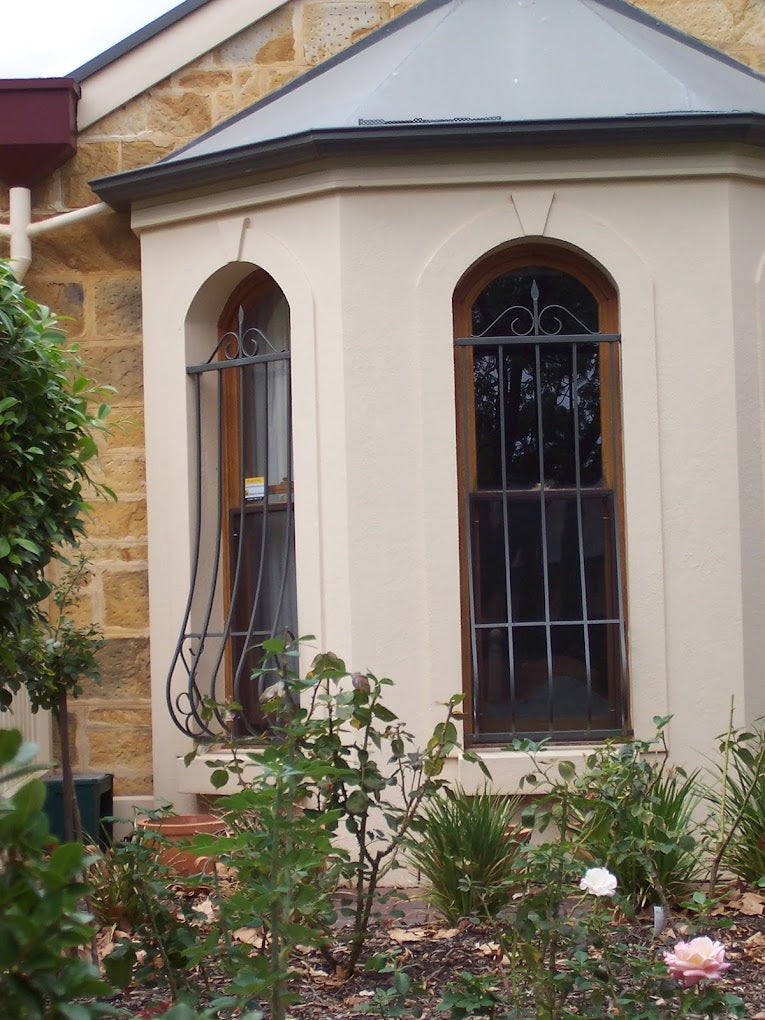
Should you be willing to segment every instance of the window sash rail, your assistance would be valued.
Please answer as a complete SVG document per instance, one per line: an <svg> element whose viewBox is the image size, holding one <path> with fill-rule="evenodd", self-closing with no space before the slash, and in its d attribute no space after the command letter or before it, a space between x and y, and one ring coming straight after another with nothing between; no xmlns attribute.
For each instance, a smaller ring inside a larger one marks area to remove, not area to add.
<svg viewBox="0 0 765 1020"><path fill-rule="evenodd" d="M506 346L529 346L538 344L545 345L577 344L598 345L602 343L621 343L621 334L591 333L593 334L545 334L482 336L459 337L454 340L454 345L458 347L479 347Z"/></svg>

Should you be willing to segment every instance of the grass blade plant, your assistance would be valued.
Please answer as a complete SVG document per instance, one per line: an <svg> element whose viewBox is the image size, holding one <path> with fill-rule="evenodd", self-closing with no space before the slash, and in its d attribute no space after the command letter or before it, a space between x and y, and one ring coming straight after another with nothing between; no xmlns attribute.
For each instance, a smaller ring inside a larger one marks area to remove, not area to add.
<svg viewBox="0 0 765 1020"><path fill-rule="evenodd" d="M457 787L453 792L445 790L428 802L423 811L418 828L420 838L408 844L407 857L429 884L428 898L451 925L464 917L493 917L507 905L512 891L518 884L517 854L523 838L523 831L516 819L520 804L519 798L494 795L486 789L473 795Z"/></svg>
<svg viewBox="0 0 765 1020"><path fill-rule="evenodd" d="M765 875L765 728L758 722L751 731L737 730L731 725L725 735L720 738L721 764L715 766L717 782L707 794L707 800L716 808L719 818L719 829L716 852L712 863L706 896L713 897L720 867L748 883L755 884Z"/></svg>

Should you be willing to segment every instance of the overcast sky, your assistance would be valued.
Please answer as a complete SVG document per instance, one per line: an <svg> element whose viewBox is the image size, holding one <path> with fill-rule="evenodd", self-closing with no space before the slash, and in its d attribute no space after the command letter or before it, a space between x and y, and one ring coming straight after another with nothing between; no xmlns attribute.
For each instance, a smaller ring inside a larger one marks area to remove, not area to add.
<svg viewBox="0 0 765 1020"><path fill-rule="evenodd" d="M67 0L0 0L3 13L0 31L0 78L31 77L56 77L65 75L177 5L181 0Z"/></svg>

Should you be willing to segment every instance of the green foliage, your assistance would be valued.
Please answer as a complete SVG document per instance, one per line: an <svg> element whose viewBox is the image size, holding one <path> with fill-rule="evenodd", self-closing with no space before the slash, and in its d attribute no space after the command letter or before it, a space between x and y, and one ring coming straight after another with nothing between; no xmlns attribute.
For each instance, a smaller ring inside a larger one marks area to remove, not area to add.
<svg viewBox="0 0 765 1020"><path fill-rule="evenodd" d="M49 853L47 848L53 841L43 809L46 788L39 779L32 779L19 788L10 799L0 796L0 998L3 1014L16 1020L86 1020L116 1014L108 1005L76 1000L110 993L111 989L100 978L94 965L77 955L78 950L89 945L93 932L90 916L82 911L81 902L88 888L83 881L84 851L79 844L62 844ZM0 781L28 769L18 732L0 732Z"/></svg>
<svg viewBox="0 0 765 1020"><path fill-rule="evenodd" d="M438 1006L439 1012L449 1013L450 1020L463 1020L471 1016L494 1017L498 1012L502 1003L498 988L497 978L495 974L477 975L464 971L457 974L455 979L448 983Z"/></svg>
<svg viewBox="0 0 765 1020"><path fill-rule="evenodd" d="M533 1015L540 1020L559 1020L566 1017L617 1018L621 1020L668 1020L675 1017L744 1016L742 1001L735 996L723 993L715 982L704 980L689 988L671 976L647 930L638 941L624 919L632 917L630 905L621 894L597 896L580 891L579 881L587 872L578 859L577 844L556 840L524 848L527 884L510 927L497 930L497 939L509 964L509 988L501 1001L514 1007L502 1016L517 1018ZM533 1014L529 1009L529 997L533 1002Z"/></svg>
<svg viewBox="0 0 765 1020"><path fill-rule="evenodd" d="M376 988L368 1002L363 1008L363 1012L383 1017L409 1017L416 1018L422 1016L422 1011L416 1002L416 996L421 990L421 986L413 984L410 975L404 970L393 967L390 971L384 970L379 973L389 973L393 976L390 985Z"/></svg>
<svg viewBox="0 0 765 1020"><path fill-rule="evenodd" d="M66 339L49 310L33 301L16 281L7 264L0 261L0 463L0 610L0 706L7 706L22 682L34 676L37 663L36 644L28 633L40 616L40 604L52 590L43 572L52 559L64 556L63 547L75 545L83 532L88 505L85 496L87 485L105 493L109 490L93 481L92 466L97 450L93 432L101 431L109 407L99 402L103 394L85 374L75 349L66 347Z"/></svg>
<svg viewBox="0 0 765 1020"><path fill-rule="evenodd" d="M488 790L472 795L459 788L445 795L431 798L424 807L419 826L420 838L408 845L407 857L429 883L429 899L451 925L463 917L494 916L508 905L511 893L519 884L519 866L517 854L523 834L516 820L520 799L492 795Z"/></svg>
<svg viewBox="0 0 765 1020"><path fill-rule="evenodd" d="M713 769L718 783L707 793L707 798L716 808L721 817L720 834L721 864L732 874L750 884L756 884L765 874L765 728L760 722L750 731L732 729L720 739L719 748L723 761Z"/></svg>
<svg viewBox="0 0 765 1020"><path fill-rule="evenodd" d="M196 925L192 906L173 883L176 877L162 862L157 847L157 835L137 826L130 839L93 856L88 866L87 876L91 886L90 904L96 918L103 927L114 926L123 934L118 938L116 947L104 960L105 973L114 985L124 988L136 981L145 987L168 986L175 999L194 1000L205 980L204 958L199 960L199 970L192 976L188 969L188 959L203 935Z"/></svg>
<svg viewBox="0 0 765 1020"><path fill-rule="evenodd" d="M656 717L657 737L654 741L606 742L589 755L578 773L571 762L559 762L556 775L549 769L540 770L534 782L544 779L550 788L534 809L537 824L542 831L552 820L565 838L575 842L580 862L593 861L610 869L618 877L620 890L636 910L652 903L666 906L683 898L699 870L698 849L694 812L701 798L697 772L688 775L680 768L667 769L663 730L668 720ZM528 745L533 754L538 748Z"/></svg>
<svg viewBox="0 0 765 1020"><path fill-rule="evenodd" d="M58 711L61 707L61 695L67 693L78 696L83 678L99 680L100 672L97 653L104 643L101 631L96 624L78 626L68 614L76 603L81 589L91 579L87 559L80 553L66 571L61 581L52 588L53 612L49 615L37 615L16 642L17 664L22 671L14 680L16 686L21 675L34 710L41 709Z"/></svg>
<svg viewBox="0 0 765 1020"><path fill-rule="evenodd" d="M695 834L694 812L701 798L696 770L689 775L679 768L666 769L663 757L659 764L647 757L654 746L646 742L634 741L620 746L606 745L587 758L585 773L574 782L576 793L573 803L572 823L579 836L582 849L617 874L622 892L636 909L656 903L677 902L687 894L690 885L699 872L698 841Z"/></svg>
<svg viewBox="0 0 765 1020"><path fill-rule="evenodd" d="M446 756L457 747L456 711L462 697L453 698L423 751L412 750L412 737L382 699L391 681L366 673L349 674L343 661L331 653L317 656L306 678L299 677L288 666L297 656L297 648L275 640L262 645L272 665L260 675L271 681L263 696L263 708L273 723L268 744L250 749L231 745L232 759L212 763L212 783L222 791L232 778L241 789L218 802L233 833L225 837L198 836L193 845L200 854L223 856L237 871L242 891L227 896L220 906L222 963L231 975L227 998L212 1002L217 1008L252 1007L266 998L274 1018L283 1016L289 1001L290 957L295 944L316 945L339 974L352 974L363 950L380 880L397 864L397 852L417 822L420 807L443 783L440 776ZM343 885L342 909L352 919L339 954L332 896ZM230 933L243 927L261 927L265 934L259 946L234 941ZM283 664L279 680L273 683L273 657ZM336 836L350 837L351 853L341 848ZM196 949L198 954L210 951L210 945ZM217 706L206 707L211 717Z"/></svg>

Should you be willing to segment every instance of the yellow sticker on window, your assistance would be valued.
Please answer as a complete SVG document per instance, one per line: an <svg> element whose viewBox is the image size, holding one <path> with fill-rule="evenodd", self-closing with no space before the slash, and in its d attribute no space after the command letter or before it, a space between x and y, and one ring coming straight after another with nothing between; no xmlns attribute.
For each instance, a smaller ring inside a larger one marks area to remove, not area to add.
<svg viewBox="0 0 765 1020"><path fill-rule="evenodd" d="M256 500L264 498L265 488L265 481L264 477L249 477L244 479L244 492L246 500Z"/></svg>

